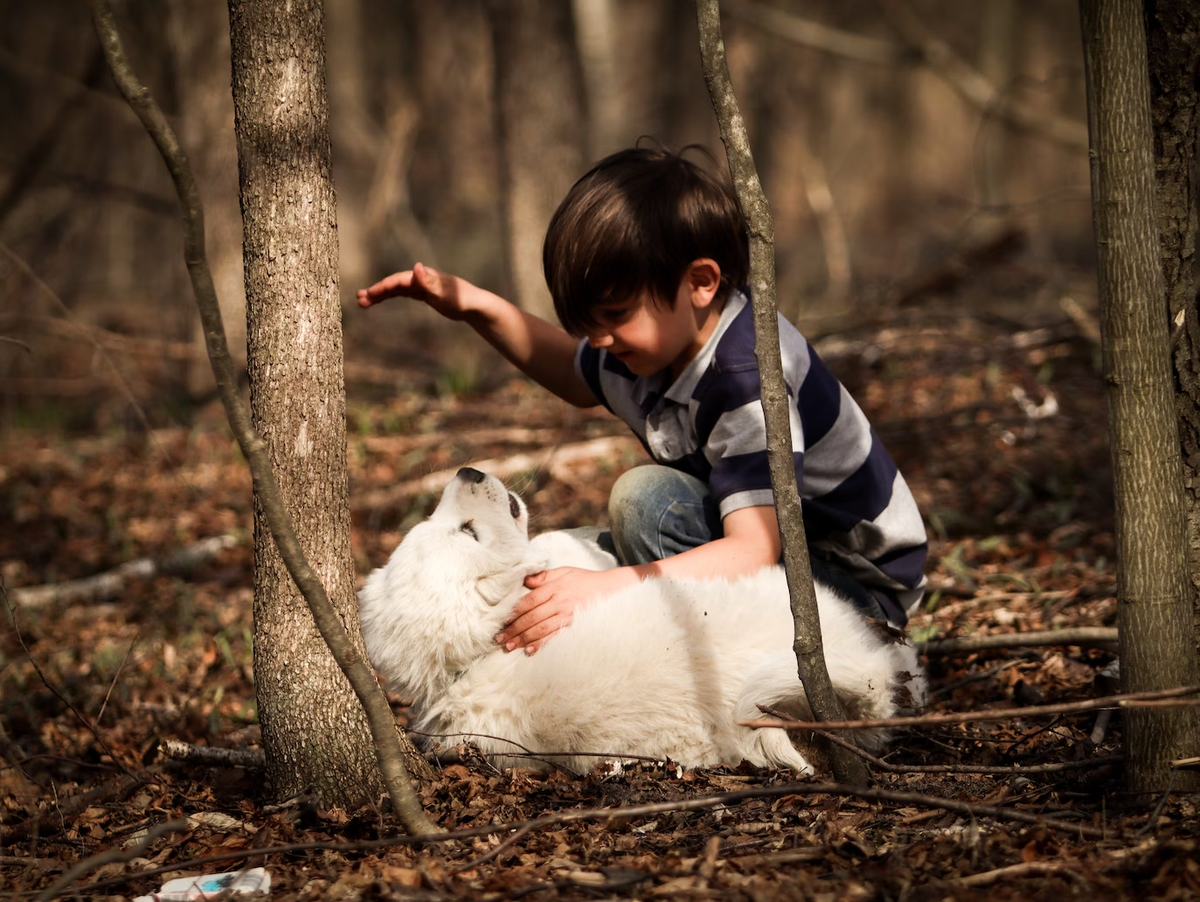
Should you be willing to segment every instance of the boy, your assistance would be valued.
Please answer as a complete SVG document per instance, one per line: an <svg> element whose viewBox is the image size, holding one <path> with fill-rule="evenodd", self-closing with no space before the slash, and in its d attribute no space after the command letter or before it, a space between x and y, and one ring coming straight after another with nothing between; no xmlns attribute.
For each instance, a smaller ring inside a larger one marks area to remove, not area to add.
<svg viewBox="0 0 1200 902"><path fill-rule="evenodd" d="M749 274L746 229L736 201L726 187L697 165L665 150L634 148L606 157L574 185L551 220L544 246L544 267L561 329L458 277L418 264L357 293L362 308L397 295L421 300L449 319L465 321L523 372L567 402L584 408L602 403L631 427L656 463L625 472L615 485L609 503L611 537L621 568L596 572L559 567L527 578L528 592L497 639L506 649L534 653L546 638L569 623L576 606L651 576L733 578L779 562L781 547L768 469L751 310L742 288ZM906 484L857 405L793 326L780 318L781 347L791 406L793 445L814 575L845 593L866 614L902 627L923 593L926 540L923 523Z"/></svg>

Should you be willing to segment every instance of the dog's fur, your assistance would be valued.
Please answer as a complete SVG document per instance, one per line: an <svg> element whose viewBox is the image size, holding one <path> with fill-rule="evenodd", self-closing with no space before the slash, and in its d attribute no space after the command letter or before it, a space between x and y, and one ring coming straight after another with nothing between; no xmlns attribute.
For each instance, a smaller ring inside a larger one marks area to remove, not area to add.
<svg viewBox="0 0 1200 902"><path fill-rule="evenodd" d="M655 579L581 607L569 627L549 639L536 654L506 653L493 639L524 593L524 577L552 566L604 569L617 563L585 533L565 530L527 539L528 519L524 503L495 478L465 467L448 485L434 514L411 530L385 566L372 573L359 595L362 626L370 659L395 691L411 699L416 731L472 741L502 763L544 768L546 760L507 757L529 752L577 772L588 772L602 757L647 756L691 767L747 762L811 773L812 768L782 730L740 728L737 721L761 717L758 704L803 719L812 717L796 672L787 584L779 567L731 582ZM913 648L873 626L827 586L816 586L826 659L833 685L849 716L874 718L894 715L898 703L923 703L926 683ZM857 732L853 737L868 748L879 748L883 734Z"/></svg>

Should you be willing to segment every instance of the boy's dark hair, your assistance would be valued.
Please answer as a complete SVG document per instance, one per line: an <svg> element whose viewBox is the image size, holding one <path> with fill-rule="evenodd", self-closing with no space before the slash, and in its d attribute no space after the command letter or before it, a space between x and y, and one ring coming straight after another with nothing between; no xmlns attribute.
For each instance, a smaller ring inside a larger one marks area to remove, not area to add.
<svg viewBox="0 0 1200 902"><path fill-rule="evenodd" d="M543 247L544 271L558 317L569 334L581 336L597 325L594 310L597 306L627 301L648 288L654 304L673 307L678 286L690 262L700 258L713 258L721 268L720 300L747 281L749 265L746 226L734 195L725 183L690 160L662 148L631 148L603 158L571 188L552 218Z"/></svg>

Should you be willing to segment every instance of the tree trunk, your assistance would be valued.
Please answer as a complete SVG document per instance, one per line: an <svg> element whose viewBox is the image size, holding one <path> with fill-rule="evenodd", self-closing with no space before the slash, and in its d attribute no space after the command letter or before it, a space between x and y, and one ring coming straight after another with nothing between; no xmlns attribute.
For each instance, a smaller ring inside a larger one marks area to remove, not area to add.
<svg viewBox="0 0 1200 902"><path fill-rule="evenodd" d="M230 0L233 87L243 222L250 389L254 429L264 441L302 546L361 655L350 533L336 227L324 63L324 21L320 0ZM328 805L347 805L384 792L374 759L372 738L360 704L316 628L307 605L283 565L256 493L254 574L255 674L264 750L274 793L283 797L312 790Z"/></svg>
<svg viewBox="0 0 1200 902"><path fill-rule="evenodd" d="M1182 473L1168 350L1168 328L1156 213L1148 64L1142 5L1138 0L1081 0L1091 146L1093 209L1098 258L1104 374L1108 386L1119 564L1118 597L1122 691L1133 692L1195 684L1197 667L1192 638L1192 614L1187 575ZM1135 794L1162 792L1172 780L1170 760L1197 753L1196 719L1191 709L1143 709L1125 712L1125 774L1127 790ZM1175 785L1180 788L1186 772L1179 772Z"/></svg>
<svg viewBox="0 0 1200 902"><path fill-rule="evenodd" d="M570 4L557 0L493 0L489 3L494 41L496 103L499 140L504 234L513 302L536 315L554 320L553 304L544 280L541 249L548 223L562 198L582 172L586 125L581 68L576 50Z"/></svg>
<svg viewBox="0 0 1200 902"><path fill-rule="evenodd" d="M1173 323L1179 323L1172 334L1178 420L1184 467L1188 533L1188 556L1194 605L1200 625L1200 311L1197 307L1196 233L1200 187L1198 133L1200 114L1200 7L1192 0L1149 0L1145 3L1157 180L1158 222L1167 305Z"/></svg>

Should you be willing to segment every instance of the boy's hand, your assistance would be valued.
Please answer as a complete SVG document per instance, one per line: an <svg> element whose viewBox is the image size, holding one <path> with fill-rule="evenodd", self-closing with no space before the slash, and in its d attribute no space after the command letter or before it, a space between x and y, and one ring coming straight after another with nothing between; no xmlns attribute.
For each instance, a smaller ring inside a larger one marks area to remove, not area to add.
<svg viewBox="0 0 1200 902"><path fill-rule="evenodd" d="M395 273L365 289L359 289L356 293L358 306L366 308L392 297L407 297L425 302L440 314L452 320L462 320L467 313L466 297L474 287L467 281L447 273L442 273L417 262L412 270Z"/></svg>
<svg viewBox="0 0 1200 902"><path fill-rule="evenodd" d="M535 653L549 637L571 623L575 609L598 595L609 594L636 583L638 578L629 567L600 571L564 567L533 574L525 579L525 585L532 590L518 602L509 621L495 639L508 652L522 647L527 655Z"/></svg>

